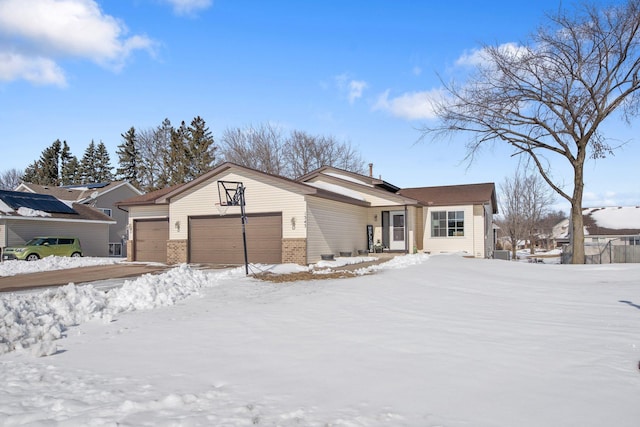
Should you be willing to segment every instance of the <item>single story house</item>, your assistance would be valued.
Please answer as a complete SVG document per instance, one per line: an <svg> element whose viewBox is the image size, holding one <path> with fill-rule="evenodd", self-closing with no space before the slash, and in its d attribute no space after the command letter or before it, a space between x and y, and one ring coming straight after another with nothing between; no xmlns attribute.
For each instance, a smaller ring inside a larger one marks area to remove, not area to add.
<svg viewBox="0 0 640 427"><path fill-rule="evenodd" d="M352 254L380 250L403 253L422 251L434 253L463 251L474 257L484 258L492 255L494 246L492 219L497 207L494 184L476 184L468 186L432 187L401 189L383 180L330 167L324 167L295 180L269 174L231 163L224 163L190 182L121 201L116 206L129 212L128 260L182 263L240 264L244 262L240 206L221 206L220 182L242 183L244 188L247 250L250 263L314 263L327 254Z"/></svg>
<svg viewBox="0 0 640 427"><path fill-rule="evenodd" d="M14 190L25 192L51 195L64 202L82 204L97 208L116 222L109 229L109 238L106 244L109 256L122 257L126 256L126 249L128 217L126 212L115 208L115 202L144 194L128 181L116 181L81 185L57 186L45 186L28 183L22 183Z"/></svg>
<svg viewBox="0 0 640 427"><path fill-rule="evenodd" d="M583 208L582 213L583 218L585 253L588 262L604 263L613 262L640 262L640 206L623 206L621 207L599 207ZM559 246L565 245L568 247L571 241L571 234L570 219L565 219L556 225L553 230L553 237Z"/></svg>
<svg viewBox="0 0 640 427"><path fill-rule="evenodd" d="M79 238L81 243L84 256L95 256L104 257L108 255L109 226L116 222L102 212L87 205L79 203L65 203L50 195L10 191L0 191L0 253L4 248L23 244L34 237L43 236L70 236Z"/></svg>

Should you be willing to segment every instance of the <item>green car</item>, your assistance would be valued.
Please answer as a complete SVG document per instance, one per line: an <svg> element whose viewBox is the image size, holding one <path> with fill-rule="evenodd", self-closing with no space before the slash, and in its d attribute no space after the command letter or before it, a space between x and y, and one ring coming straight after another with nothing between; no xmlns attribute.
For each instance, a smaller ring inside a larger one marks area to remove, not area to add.
<svg viewBox="0 0 640 427"><path fill-rule="evenodd" d="M49 256L65 256L78 257L83 256L79 239L72 237L35 237L22 246L10 247L5 248L3 255L3 260L15 260L13 259L32 261Z"/></svg>

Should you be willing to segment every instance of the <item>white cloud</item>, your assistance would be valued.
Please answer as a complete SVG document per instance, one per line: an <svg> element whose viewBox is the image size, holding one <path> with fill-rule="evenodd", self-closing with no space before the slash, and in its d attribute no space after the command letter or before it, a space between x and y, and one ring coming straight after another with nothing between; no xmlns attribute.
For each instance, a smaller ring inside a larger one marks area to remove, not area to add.
<svg viewBox="0 0 640 427"><path fill-rule="evenodd" d="M120 70L133 51L143 49L152 50L154 42L146 36L138 35L126 37L128 31L123 22L109 15L105 15L95 0L0 0L0 38L6 41L0 49L0 54L13 57L14 63L23 63L24 73L19 73L11 77L10 73L2 73L2 78L21 79L43 84L60 84L60 79L63 74L56 60L67 57L86 59L114 70ZM14 66L14 71L20 68Z"/></svg>
<svg viewBox="0 0 640 427"><path fill-rule="evenodd" d="M410 120L428 119L432 119L436 118L432 103L441 101L445 95L443 90L439 89L434 89L429 91L412 92L408 92L394 98L389 98L390 90L386 91L379 96L377 101L373 107L373 110L379 110L386 111L397 117Z"/></svg>
<svg viewBox="0 0 640 427"><path fill-rule="evenodd" d="M66 85L66 80L63 71L50 59L38 57L27 57L19 54L4 52L0 52L0 81L13 81L21 78L34 84L55 85L62 87Z"/></svg>
<svg viewBox="0 0 640 427"><path fill-rule="evenodd" d="M362 97L364 91L368 86L367 82L360 80L352 80L348 74L343 74L335 77L338 88L342 91L345 92L350 104L352 104L358 99Z"/></svg>
<svg viewBox="0 0 640 427"><path fill-rule="evenodd" d="M192 15L211 6L213 0L164 0L168 3L173 6L174 12L179 15Z"/></svg>
<svg viewBox="0 0 640 427"><path fill-rule="evenodd" d="M482 48L483 49L473 49L469 51L465 51L455 62L455 66L477 66L486 64L488 58L486 49ZM511 42L500 45L499 49L516 56L520 56L527 52L528 48L519 45Z"/></svg>

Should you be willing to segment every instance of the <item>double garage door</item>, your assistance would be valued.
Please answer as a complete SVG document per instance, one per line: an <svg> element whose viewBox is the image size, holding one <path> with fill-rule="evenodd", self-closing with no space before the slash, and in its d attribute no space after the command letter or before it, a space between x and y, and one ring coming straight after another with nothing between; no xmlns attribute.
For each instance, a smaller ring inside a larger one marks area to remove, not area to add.
<svg viewBox="0 0 640 427"><path fill-rule="evenodd" d="M244 264L244 251L241 219L237 214L228 216L194 217L189 218L189 263L240 264ZM248 215L246 227L246 233L248 260L252 263L264 263L273 264L282 262L282 218L281 213Z"/></svg>

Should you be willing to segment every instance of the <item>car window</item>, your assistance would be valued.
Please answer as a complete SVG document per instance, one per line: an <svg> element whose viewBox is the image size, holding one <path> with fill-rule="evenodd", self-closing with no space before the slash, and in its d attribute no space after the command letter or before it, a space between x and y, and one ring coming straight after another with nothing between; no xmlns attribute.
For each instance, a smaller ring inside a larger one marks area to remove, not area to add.
<svg viewBox="0 0 640 427"><path fill-rule="evenodd" d="M57 238L47 238L46 241L49 245L56 245L57 243Z"/></svg>
<svg viewBox="0 0 640 427"><path fill-rule="evenodd" d="M67 238L59 238L58 240L58 244L63 245L73 244L73 239Z"/></svg>

